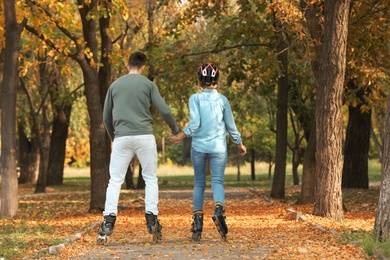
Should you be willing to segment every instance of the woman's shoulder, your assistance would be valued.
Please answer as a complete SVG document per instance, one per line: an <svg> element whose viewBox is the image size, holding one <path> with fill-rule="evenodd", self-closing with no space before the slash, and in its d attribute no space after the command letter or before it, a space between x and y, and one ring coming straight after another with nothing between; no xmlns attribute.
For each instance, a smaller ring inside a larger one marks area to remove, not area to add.
<svg viewBox="0 0 390 260"><path fill-rule="evenodd" d="M202 94L198 92L197 93L193 93L190 97L190 98L195 99L196 98L200 98L198 97Z"/></svg>

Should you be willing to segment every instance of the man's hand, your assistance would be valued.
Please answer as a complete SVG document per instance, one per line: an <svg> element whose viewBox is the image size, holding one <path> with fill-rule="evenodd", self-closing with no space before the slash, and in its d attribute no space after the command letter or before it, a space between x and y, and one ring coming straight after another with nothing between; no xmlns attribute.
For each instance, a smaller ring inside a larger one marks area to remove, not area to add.
<svg viewBox="0 0 390 260"><path fill-rule="evenodd" d="M178 144L187 136L182 132L178 133L180 134L175 135L171 134L167 139L172 143L174 144Z"/></svg>

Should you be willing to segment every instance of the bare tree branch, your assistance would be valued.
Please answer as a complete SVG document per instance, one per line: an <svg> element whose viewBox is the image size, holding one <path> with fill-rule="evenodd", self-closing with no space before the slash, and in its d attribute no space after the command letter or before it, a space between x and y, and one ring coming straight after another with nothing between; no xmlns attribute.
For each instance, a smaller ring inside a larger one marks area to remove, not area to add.
<svg viewBox="0 0 390 260"><path fill-rule="evenodd" d="M216 53L222 52L227 50L236 49L244 47L269 47L269 45L267 44L240 44L236 45L223 47L219 49L214 49L210 51L203 51L205 52L192 53L184 54L180 57L183 58L189 56L196 56L205 54Z"/></svg>

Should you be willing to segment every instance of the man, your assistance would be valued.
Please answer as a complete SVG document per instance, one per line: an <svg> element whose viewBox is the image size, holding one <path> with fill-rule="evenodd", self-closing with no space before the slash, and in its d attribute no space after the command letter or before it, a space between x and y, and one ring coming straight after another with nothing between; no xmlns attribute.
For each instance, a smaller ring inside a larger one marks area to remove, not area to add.
<svg viewBox="0 0 390 260"><path fill-rule="evenodd" d="M121 186L123 184L128 166L134 155L138 156L142 169L142 175L145 182L145 214L147 229L150 234L153 234L153 241L156 242L162 239L161 231L162 227L157 218L158 214L158 180L156 175L157 167L157 151L152 122L152 116L150 110L151 105L155 106L165 121L171 129L173 135L178 134L179 130L171 112L164 100L161 96L157 87L154 83L142 75L146 61L146 55L140 52L135 52L129 58L127 67L129 74L122 76L112 83L107 93L105 100L103 114L103 120L108 134L113 143L110 164L110 178L106 193L106 198L105 209L103 212L104 220L98 231L97 243L107 244L107 237L112 234L118 211L117 209Z"/></svg>

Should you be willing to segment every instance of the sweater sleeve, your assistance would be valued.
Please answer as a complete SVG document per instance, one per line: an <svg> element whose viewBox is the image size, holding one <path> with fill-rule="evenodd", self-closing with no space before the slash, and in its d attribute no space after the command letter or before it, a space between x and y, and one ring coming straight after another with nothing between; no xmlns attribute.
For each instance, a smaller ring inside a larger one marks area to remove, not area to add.
<svg viewBox="0 0 390 260"><path fill-rule="evenodd" d="M162 116L164 120L170 128L172 132L172 134L176 135L179 133L179 129L176 123L176 121L169 108L165 101L160 94L158 89L156 85L153 83L152 84L151 98L153 104L159 112L161 116Z"/></svg>
<svg viewBox="0 0 390 260"><path fill-rule="evenodd" d="M110 88L107 93L105 99L103 111L103 122L105 126L107 132L111 140L112 141L113 141L115 136L113 123L112 112L113 107L112 96L111 88Z"/></svg>

